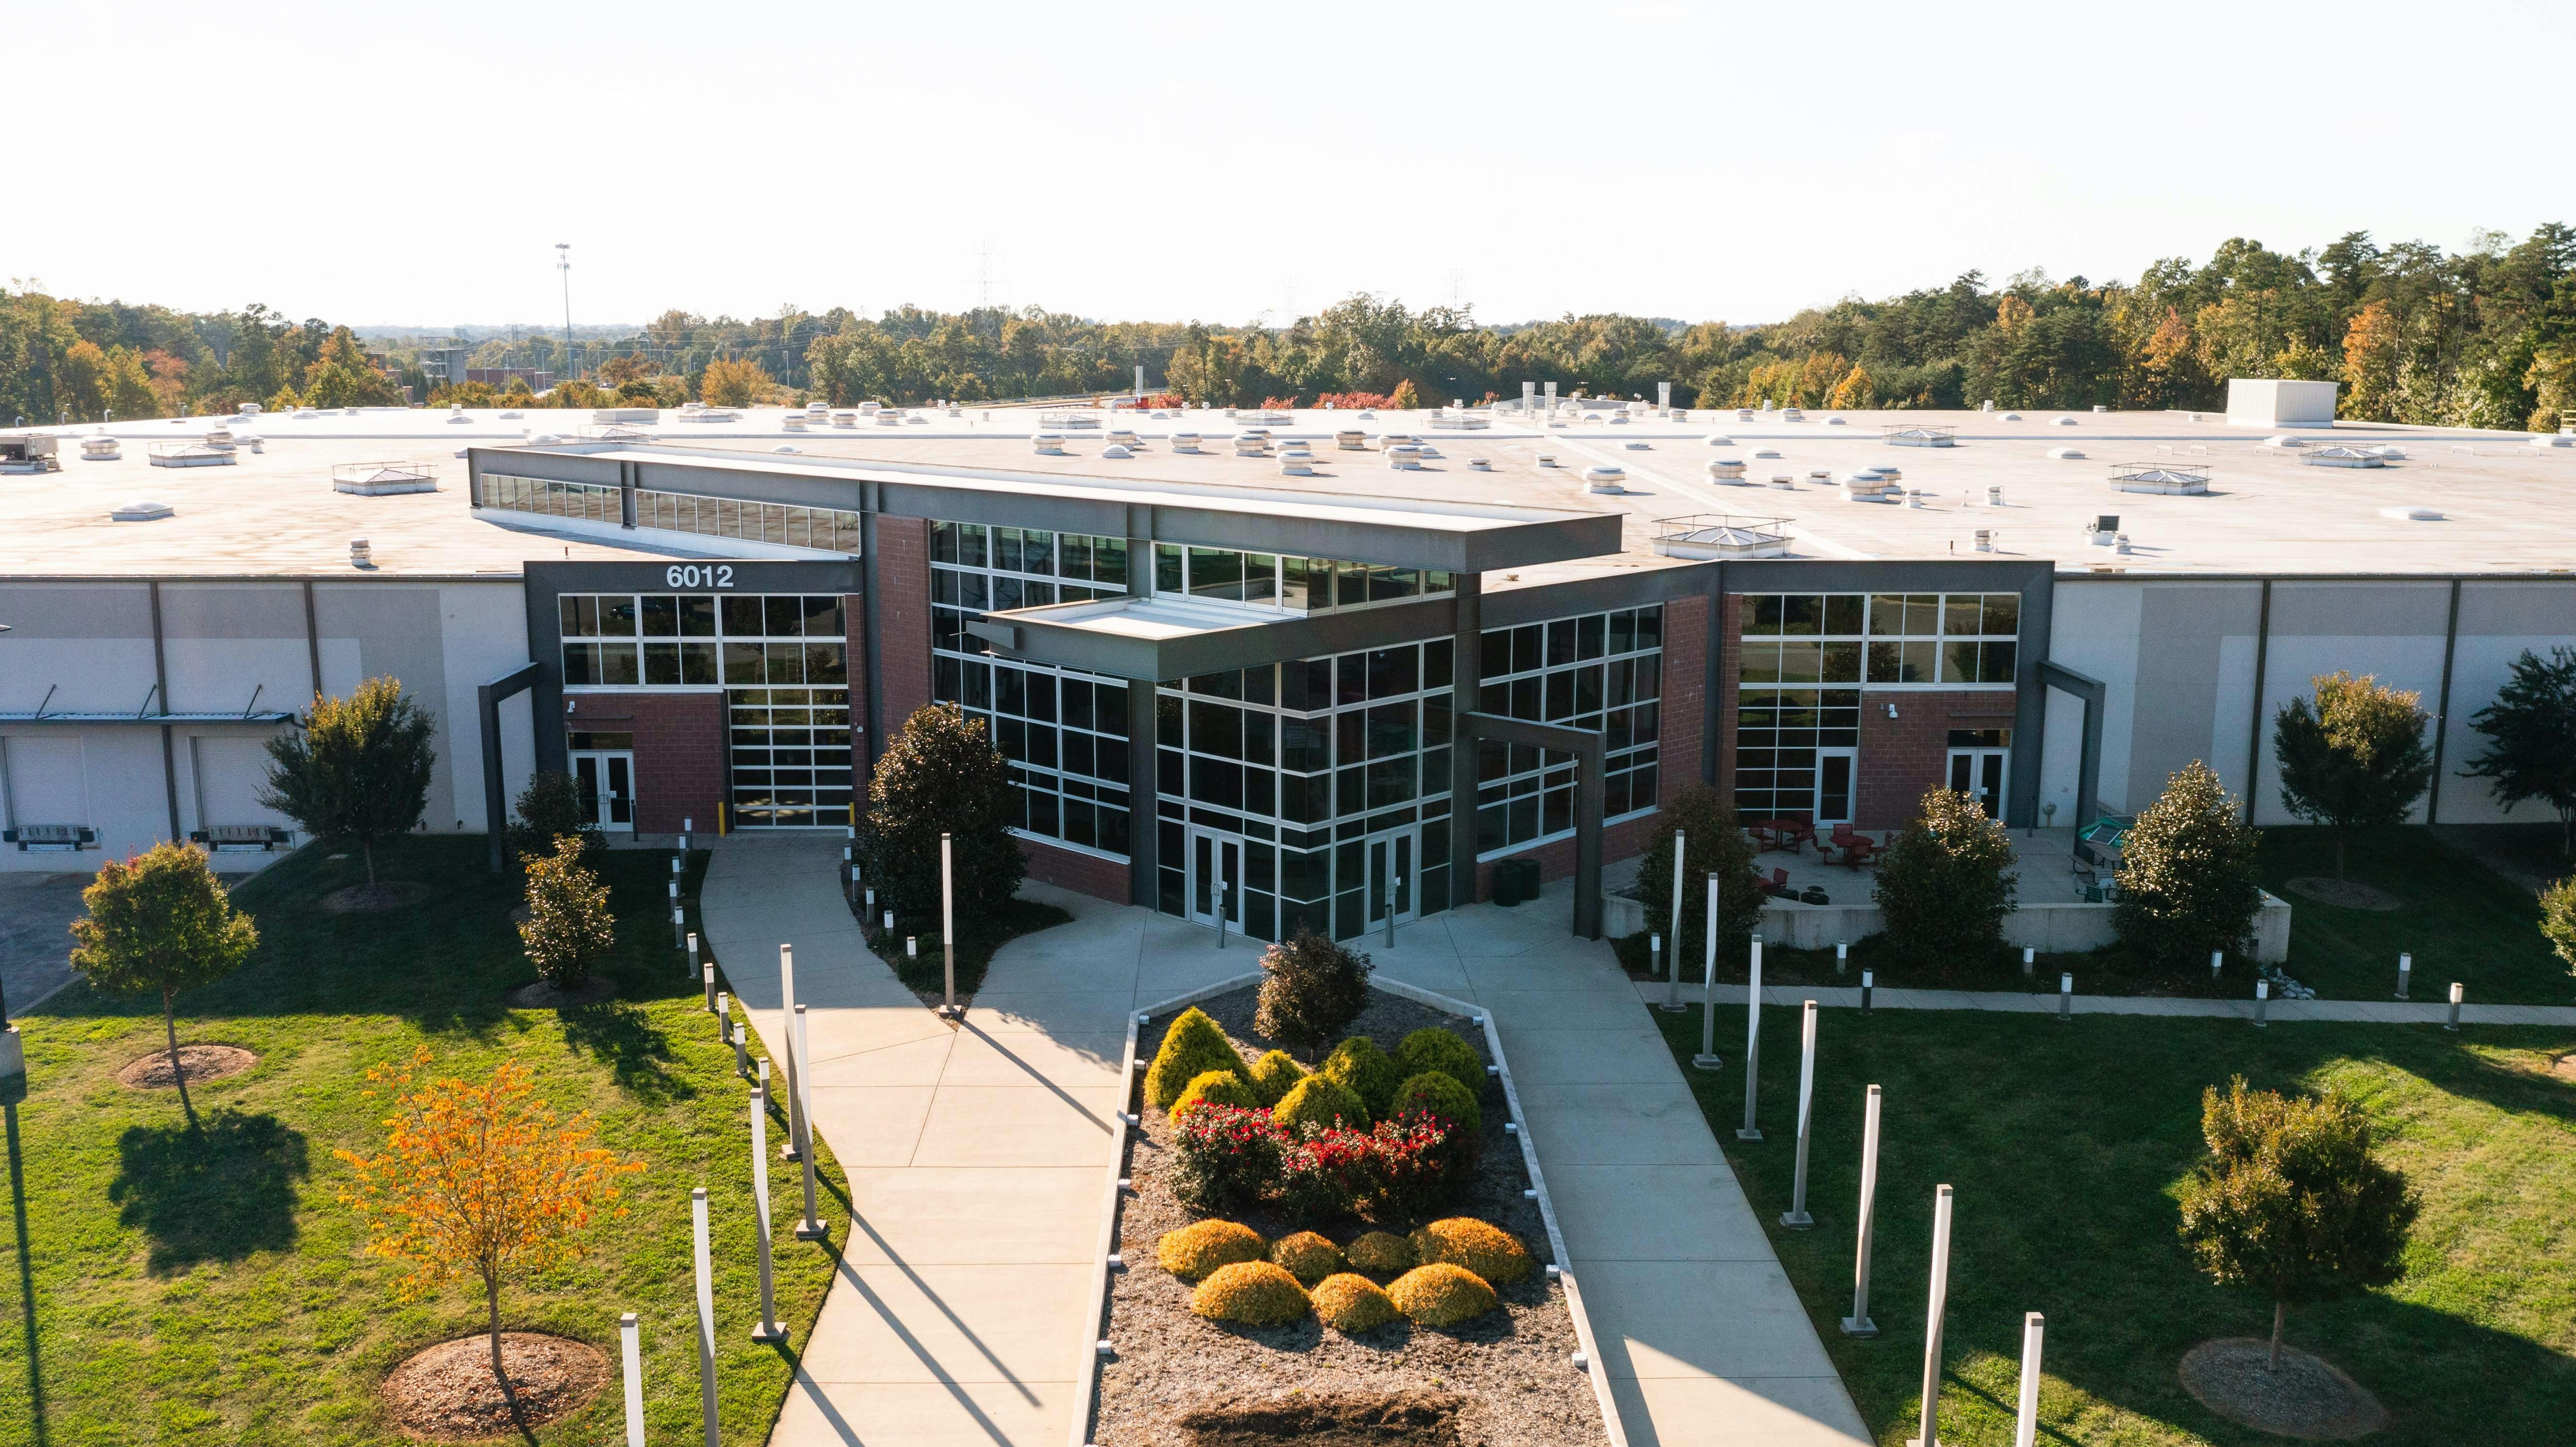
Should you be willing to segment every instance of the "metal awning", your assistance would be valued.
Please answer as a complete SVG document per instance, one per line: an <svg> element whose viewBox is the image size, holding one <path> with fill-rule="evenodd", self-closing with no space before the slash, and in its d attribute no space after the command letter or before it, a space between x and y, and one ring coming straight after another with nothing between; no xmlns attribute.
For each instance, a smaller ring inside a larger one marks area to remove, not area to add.
<svg viewBox="0 0 2576 1447"><path fill-rule="evenodd" d="M296 715L286 711L137 713L76 711L0 712L0 724L66 724L85 725L135 724L152 725L205 724L279 724L293 722Z"/></svg>

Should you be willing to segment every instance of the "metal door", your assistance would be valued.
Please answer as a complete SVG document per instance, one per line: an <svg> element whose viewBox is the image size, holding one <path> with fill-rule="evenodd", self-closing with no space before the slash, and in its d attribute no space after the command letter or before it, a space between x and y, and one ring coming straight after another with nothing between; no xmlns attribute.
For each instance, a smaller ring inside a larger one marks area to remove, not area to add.
<svg viewBox="0 0 2576 1447"><path fill-rule="evenodd" d="M1396 924L1407 924L1418 918L1416 869L1419 855L1417 826L1368 839L1368 925L1375 927L1386 924L1391 903Z"/></svg>
<svg viewBox="0 0 2576 1447"><path fill-rule="evenodd" d="M2009 752L2006 748L1964 748L1949 750L1949 786L1953 791L1969 793L1977 797L1989 817L2000 817Z"/></svg>
<svg viewBox="0 0 2576 1447"><path fill-rule="evenodd" d="M1241 894L1242 842L1238 836L1192 826L1187 835L1188 875L1187 915L1192 921L1215 928L1222 918L1226 929L1239 931L1243 920Z"/></svg>
<svg viewBox="0 0 2576 1447"><path fill-rule="evenodd" d="M1854 816L1854 799L1856 791L1857 753L1856 748L1827 748L1818 750L1817 767L1817 792L1813 822L1819 826L1850 822Z"/></svg>
<svg viewBox="0 0 2576 1447"><path fill-rule="evenodd" d="M634 755L630 752L577 752L570 755L574 776L593 823L604 831L633 832L634 828Z"/></svg>

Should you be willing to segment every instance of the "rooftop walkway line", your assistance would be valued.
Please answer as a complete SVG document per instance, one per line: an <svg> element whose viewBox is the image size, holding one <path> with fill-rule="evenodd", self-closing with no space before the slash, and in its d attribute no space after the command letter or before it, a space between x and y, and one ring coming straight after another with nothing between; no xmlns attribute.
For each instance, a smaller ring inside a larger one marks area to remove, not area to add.
<svg viewBox="0 0 2576 1447"><path fill-rule="evenodd" d="M2339 999L2269 1000L2265 1017L2270 1023L2331 1022L2438 1025L2448 1022L2447 998L2435 1001L2380 1001ZM2029 1014L2056 1014L2060 998L2056 992L1972 991L1880 987L1873 990L1873 1009L1974 1010ZM2255 1019L2253 1000L2144 996L2100 996L2076 994L2071 1007L2074 1014L2149 1017ZM2461 1024L2576 1026L2576 1006L2462 1004ZM1763 1004L1794 1009L1810 998L1825 1008L1859 1008L1861 992L1856 986L1765 985ZM1666 981L1630 981L1640 1002L1659 1006L1668 993ZM1747 986L1721 983L1716 994L1720 1005L1744 1005ZM1682 1004L1695 1006L1705 998L1704 986L1689 981L1687 975L1678 992ZM2427 981L2427 988L2448 990L2445 984Z"/></svg>
<svg viewBox="0 0 2576 1447"><path fill-rule="evenodd" d="M1021 891L1074 913L1073 922L1011 943L994 962L962 1026L942 1023L866 947L838 886L841 837L837 834L736 835L717 842L700 898L704 936L772 1056L784 1058L777 947L794 944L797 1000L808 1007L814 1127L849 1177L855 1225L811 1336L792 1342L802 1359L771 1442L776 1447L1063 1447L1085 1403L1075 1401L1105 1170L1109 1166L1127 1012L1252 968L1248 949L1211 950L1211 936L1181 921L1029 883ZM749 1331L755 1304L720 1304L727 1331ZM793 1190L794 1175L772 1172L772 1191ZM716 1202L716 1211L748 1210L748 1201Z"/></svg>

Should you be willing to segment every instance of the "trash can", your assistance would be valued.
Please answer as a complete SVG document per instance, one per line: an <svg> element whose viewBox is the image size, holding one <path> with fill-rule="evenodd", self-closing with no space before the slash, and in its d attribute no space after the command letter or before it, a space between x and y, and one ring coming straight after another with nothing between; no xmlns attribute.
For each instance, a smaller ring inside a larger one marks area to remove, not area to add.
<svg viewBox="0 0 2576 1447"><path fill-rule="evenodd" d="M1541 888L1537 861L1529 859L1508 859L1497 863L1494 875L1493 902L1502 907L1515 907L1520 903L1538 896Z"/></svg>

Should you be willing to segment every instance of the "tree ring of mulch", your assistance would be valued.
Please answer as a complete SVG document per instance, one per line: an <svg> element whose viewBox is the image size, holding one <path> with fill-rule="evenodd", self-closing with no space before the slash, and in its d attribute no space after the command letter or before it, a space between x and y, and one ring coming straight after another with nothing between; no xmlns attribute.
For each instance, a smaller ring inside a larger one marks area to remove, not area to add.
<svg viewBox="0 0 2576 1447"><path fill-rule="evenodd" d="M541 1009L560 1009L579 1008L599 1004L613 997L616 992L615 984L604 976L591 975L569 990L543 980L509 990L505 995L505 1002L512 1008Z"/></svg>
<svg viewBox="0 0 2576 1447"><path fill-rule="evenodd" d="M368 913L386 911L418 903L428 896L427 885L412 881L387 881L372 886L364 884L351 885L326 893L318 903L318 909L331 914Z"/></svg>
<svg viewBox="0 0 2576 1447"><path fill-rule="evenodd" d="M1305 1395L1213 1404L1188 1411L1175 1419L1189 1447L1261 1447L1293 1440L1305 1447L1375 1447L1392 1442L1414 1447L1455 1447L1462 1442L1458 1419L1469 1403L1459 1394L1413 1390L1386 1395L1358 1394Z"/></svg>
<svg viewBox="0 0 2576 1447"><path fill-rule="evenodd" d="M417 1439L446 1442L471 1441L518 1435L520 1422L534 1430L585 1407L609 1381L608 1361L600 1351L583 1342L542 1333L503 1332L502 1360L520 1400L520 1417L515 1420L491 1367L489 1337L481 1334L437 1343L406 1358L386 1377L379 1390L402 1432Z"/></svg>
<svg viewBox="0 0 2576 1447"><path fill-rule="evenodd" d="M2285 1344L2278 1370L2268 1369L2269 1341L2251 1336L2205 1341L2185 1355L2177 1371L2182 1384L2207 1409L2233 1422L2267 1432L2307 1440L2351 1440L2386 1427L2389 1415L2374 1395L2330 1363Z"/></svg>
<svg viewBox="0 0 2576 1447"><path fill-rule="evenodd" d="M2550 1068L2550 1073L2562 1079L2576 1081L2576 1052L2556 1058Z"/></svg>
<svg viewBox="0 0 2576 1447"><path fill-rule="evenodd" d="M258 1056L249 1050L227 1045L209 1044L184 1044L179 1047L180 1063L188 1083L195 1085L245 1072L258 1062ZM127 1089L174 1089L177 1082L166 1047L136 1059L120 1069L116 1080Z"/></svg>
<svg viewBox="0 0 2576 1447"><path fill-rule="evenodd" d="M2286 881L2286 888L2303 897L2321 903L2347 908L2386 912L2403 909L2406 903L2400 896L2359 881L2319 877L2294 878Z"/></svg>

